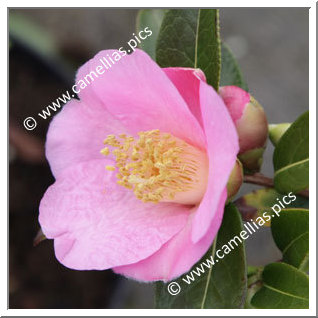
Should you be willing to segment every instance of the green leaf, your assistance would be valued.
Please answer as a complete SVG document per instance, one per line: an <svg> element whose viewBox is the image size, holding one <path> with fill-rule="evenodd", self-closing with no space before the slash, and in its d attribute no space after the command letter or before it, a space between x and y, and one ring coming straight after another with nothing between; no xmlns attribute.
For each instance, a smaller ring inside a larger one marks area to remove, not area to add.
<svg viewBox="0 0 318 318"><path fill-rule="evenodd" d="M263 285L261 289L255 293L251 301L252 306L257 308L268 309L304 309L309 308L309 276L292 266L284 263L272 263L265 267L262 275Z"/></svg>
<svg viewBox="0 0 318 318"><path fill-rule="evenodd" d="M301 196L298 196L294 199L292 194L291 196L280 194L272 188L264 188L257 190L255 190L241 197L235 201L235 204L239 210L241 214L244 221L250 221L251 219L255 220L259 217L263 217L263 213L266 212L269 216L273 215L272 206L278 203L278 199L287 208L291 208L295 207L302 208L308 208L309 203L308 199ZM266 220L263 218L266 222L263 226L270 226L270 220ZM284 203L283 198L288 203L289 201L289 204Z"/></svg>
<svg viewBox="0 0 318 318"><path fill-rule="evenodd" d="M169 284L160 283L156 283L156 308L242 308L244 304L247 287L247 274L245 250L244 241L237 246L232 244L234 248L226 255L222 252L221 256L224 255L224 258L218 258L215 253L218 249L224 250L224 245L228 245L229 241L231 240L242 231L242 223L241 218L236 208L232 203L226 206L222 224L214 243L203 258L196 264L192 268L188 273L175 280L180 286L182 290L178 295L173 296L168 293L167 288ZM216 262L214 266L207 267L207 260ZM200 276L199 278L193 271L199 272Z"/></svg>
<svg viewBox="0 0 318 318"><path fill-rule="evenodd" d="M219 29L219 13L217 9L170 9L165 15L160 30L157 43L156 56L158 64L162 67L183 67L200 68L205 74L208 83L218 90L220 78L221 58L221 49Z"/></svg>
<svg viewBox="0 0 318 318"><path fill-rule="evenodd" d="M270 124L269 127L269 137L273 145L276 146L278 143L280 139L286 131L291 125L290 123L281 123L279 124Z"/></svg>
<svg viewBox="0 0 318 318"><path fill-rule="evenodd" d="M148 37L139 44L140 48L150 55L153 60L155 60L156 43L158 36L161 24L166 10L160 9L143 9L138 12L136 23L136 27L137 35L141 31L148 27L152 31L152 35Z"/></svg>
<svg viewBox="0 0 318 318"><path fill-rule="evenodd" d="M246 91L248 91L248 87L246 83L243 78L241 71L237 62L233 54L228 46L224 43L222 43L221 48L221 73L220 86L233 85L240 87Z"/></svg>
<svg viewBox="0 0 318 318"><path fill-rule="evenodd" d="M273 237L276 244L283 254L283 261L303 271L308 271L309 243L309 214L307 209L285 209L280 212L280 216L272 219L272 226L271 228Z"/></svg>
<svg viewBox="0 0 318 318"><path fill-rule="evenodd" d="M306 112L297 119L283 135L275 148L273 160L275 172L274 179L275 188L281 193L294 192L298 192L309 187L309 112Z"/></svg>

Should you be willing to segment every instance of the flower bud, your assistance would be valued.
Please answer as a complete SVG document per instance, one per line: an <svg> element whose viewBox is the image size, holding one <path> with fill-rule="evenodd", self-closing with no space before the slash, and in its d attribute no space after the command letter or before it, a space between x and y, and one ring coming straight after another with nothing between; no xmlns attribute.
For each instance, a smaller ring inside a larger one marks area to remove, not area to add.
<svg viewBox="0 0 318 318"><path fill-rule="evenodd" d="M238 87L234 86L225 86L220 88L219 93L228 109L233 121L234 121L239 137L240 150L238 156L244 167L248 172L254 172L259 171L262 163L263 152L265 150L268 133L268 125L265 113L262 107L250 94Z"/></svg>
<svg viewBox="0 0 318 318"><path fill-rule="evenodd" d="M243 168L241 162L237 159L234 167L231 172L227 185L227 194L228 200L232 199L237 193L239 190L243 182Z"/></svg>
<svg viewBox="0 0 318 318"><path fill-rule="evenodd" d="M288 123L283 123L279 124L273 124L269 125L269 137L274 146L276 146L282 136L290 126L292 124Z"/></svg>

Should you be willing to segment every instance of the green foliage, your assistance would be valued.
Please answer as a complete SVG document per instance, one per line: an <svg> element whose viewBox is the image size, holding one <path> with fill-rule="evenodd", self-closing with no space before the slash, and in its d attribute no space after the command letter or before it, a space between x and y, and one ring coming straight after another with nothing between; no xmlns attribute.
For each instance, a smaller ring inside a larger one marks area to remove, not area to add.
<svg viewBox="0 0 318 318"><path fill-rule="evenodd" d="M156 57L158 64L162 67L183 67L200 68L205 74L208 83L218 90L220 78L221 60L221 47L219 29L219 14L217 9L172 9L167 11L162 22L158 38L156 52Z"/></svg>
<svg viewBox="0 0 318 318"><path fill-rule="evenodd" d="M246 91L248 91L248 87L246 83L243 78L240 68L233 54L228 46L224 43L222 43L221 48L221 73L220 86L232 85L240 87Z"/></svg>
<svg viewBox="0 0 318 318"><path fill-rule="evenodd" d="M309 184L309 112L306 112L295 121L284 134L279 141L275 149L273 159L275 173L274 180L275 188L282 193L286 193L290 191L297 192L308 188Z"/></svg>
<svg viewBox="0 0 318 318"><path fill-rule="evenodd" d="M248 293L250 301L247 306L259 308L269 308L273 309L278 308L285 309L308 308L309 304L309 280L308 275L304 272L308 271L309 243L309 211L305 209L285 209L280 212L280 215L272 218L272 224L271 228L274 240L279 249L282 251L284 263L274 263L270 264L265 267L262 275L262 279L258 281L258 286L255 285L250 288ZM259 290L259 283L262 286ZM256 290L252 289L257 286Z"/></svg>
<svg viewBox="0 0 318 318"><path fill-rule="evenodd" d="M305 209L285 209L280 212L280 216L273 219L271 228L273 237L276 244L283 254L283 261L303 271L308 271L309 245L309 211Z"/></svg>
<svg viewBox="0 0 318 318"><path fill-rule="evenodd" d="M182 287L182 291L177 295L173 296L168 293L167 288L168 284L160 283L156 283L156 308L242 308L246 297L247 281L247 274L245 250L244 242L235 247L229 254L225 255L223 259L219 259L215 258L215 251L221 248L242 231L242 222L239 214L236 208L233 204L228 204L225 210L223 221L216 240L213 245L199 262L193 266L191 270L196 270L197 267L203 268L200 265L212 256L216 263L209 270L204 266L205 272L199 277L192 275L196 279L189 285L181 279L191 272L190 271L179 279L175 280Z"/></svg>
<svg viewBox="0 0 318 318"><path fill-rule="evenodd" d="M153 60L156 60L155 51L156 47L156 43L158 36L161 24L164 16L165 10L161 9L141 9L138 13L136 24L136 30L138 34L142 30L144 30L147 26L152 31L152 35L143 41L139 44L140 48L150 55Z"/></svg>
<svg viewBox="0 0 318 318"><path fill-rule="evenodd" d="M251 219L255 219L260 216L262 216L265 211L268 215L272 215L273 213L271 209L272 206L277 203L277 198L284 204L282 200L285 195L279 193L271 188L263 188L261 189L255 190L239 198L235 203L241 214L244 220L248 221ZM296 200L293 201L289 198L286 199L290 202L286 207L290 208L297 207L308 208L309 200L301 196L296 196ZM270 226L270 220L263 225L266 226Z"/></svg>
<svg viewBox="0 0 318 318"><path fill-rule="evenodd" d="M262 287L256 292L251 301L251 305L256 308L271 309L291 309L302 308L304 309L309 307L309 277L303 272L290 265L283 263L272 263L265 267L262 275L263 283Z"/></svg>
<svg viewBox="0 0 318 318"><path fill-rule="evenodd" d="M139 11L137 19L136 28L138 32L148 26L152 30L153 34L148 38L140 44L140 48L147 52L155 61L156 55L155 48L163 18L166 10L160 9L144 9ZM230 85L234 85L240 87L245 90L248 91L247 85L243 78L241 71L237 62L233 54L228 46L224 42L221 45L221 63L220 84L221 86ZM193 62L186 64L189 62L182 60L181 62L177 61L175 66L180 66L188 65L189 67L193 67ZM168 60L168 64L163 65L173 66Z"/></svg>

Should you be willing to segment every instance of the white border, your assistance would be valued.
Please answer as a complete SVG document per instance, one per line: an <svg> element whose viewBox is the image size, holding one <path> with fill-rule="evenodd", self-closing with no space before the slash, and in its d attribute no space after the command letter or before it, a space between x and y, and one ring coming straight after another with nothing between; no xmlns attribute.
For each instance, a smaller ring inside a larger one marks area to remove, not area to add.
<svg viewBox="0 0 318 318"><path fill-rule="evenodd" d="M309 109L310 113L309 120L309 130L310 134L309 141L309 154L310 158L309 163L309 176L311 197L309 201L310 220L309 225L309 239L310 237L309 246L309 268L310 286L309 295L310 309L314 309L316 314L316 247L317 237L316 226L317 222L316 217L316 166L317 163L316 158L316 87L316 58L317 60L316 51L316 4L315 2L309 11Z"/></svg>
<svg viewBox="0 0 318 318"><path fill-rule="evenodd" d="M158 316L163 315L188 316L223 316L227 315L244 316L264 316L268 315L291 316L316 316L316 199L315 195L316 191L316 1L283 1L279 0L255 1L240 0L240 7L310 7L309 14L310 41L309 50L309 72L310 84L309 88L310 130L310 215L310 309L306 310L264 310L224 309L220 310L212 309L201 310L181 309L168 309L164 310L154 309L58 309L37 309L33 310L23 309L7 309L8 304L7 289L8 278L7 257L1 257L1 265L0 314L8 316L88 316L118 316L122 315L141 316ZM92 7L102 7L106 4L110 7L130 7L132 3L127 1L117 2L91 0L87 3L78 1L62 0L56 0L49 3L37 0L17 1L5 1L5 7L1 6L1 43L7 43L7 7L29 7L87 7L88 4ZM0 127L1 135L6 137L1 139L1 149L7 149L7 122L8 114L5 106L8 102L8 80L6 85L0 85L3 100L0 118L1 122ZM142 0L133 1L134 7L194 7L192 2L163 0L154 2ZM8 207L2 208L1 219L2 219L0 232L1 242L1 255L7 255L8 220L6 211ZM8 174L6 156L2 153L1 160L2 164L1 183L1 201L8 203L7 196L8 192L7 181ZM195 1L195 7L208 7L212 4L216 7L237 7L237 2L228 0L216 0L212 1ZM7 48L3 47L0 54L3 73L7 68Z"/></svg>
<svg viewBox="0 0 318 318"><path fill-rule="evenodd" d="M80 2L77 0L65 0L48 1L44 2L39 0L30 0L26 2L22 0L6 0L5 3L7 7L84 7L88 8L95 7L106 7L105 5L110 8L116 8L120 7L125 8L133 7L138 8L157 7L168 8L181 7L188 8L192 7L197 8L210 8L212 4L216 7L222 8L226 7L309 7L315 7L315 1L311 0L272 0L264 1L241 0L238 6L237 1L231 0L214 0L213 2L206 0L199 0L194 3L191 1L173 0L175 1L167 0L155 1L137 0L131 1L123 0L119 2L114 1L105 3L105 0L92 0L87 3L86 1Z"/></svg>

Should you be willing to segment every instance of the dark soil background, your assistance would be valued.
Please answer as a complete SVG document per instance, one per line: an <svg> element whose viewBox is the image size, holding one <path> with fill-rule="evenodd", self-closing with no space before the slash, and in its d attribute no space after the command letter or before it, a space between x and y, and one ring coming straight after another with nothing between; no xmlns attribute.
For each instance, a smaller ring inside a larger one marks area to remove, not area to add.
<svg viewBox="0 0 318 318"><path fill-rule="evenodd" d="M93 9L13 9L9 10L10 26L9 82L9 135L10 139L9 156L9 307L13 309L17 308L151 308L153 304L153 292L151 284L139 284L116 275L111 271L70 271L55 260L52 241L44 241L34 248L33 241L39 229L37 218L39 202L46 189L54 180L44 156L44 145L46 133L50 119L40 121L34 131L24 130L23 121L27 116L34 116L68 89L73 82L76 69L100 50L121 47L131 38L134 31L137 10L125 9ZM269 122L273 123L293 121L308 108L308 9L221 9L221 32L223 40L228 43L237 57L251 93L260 101L268 114ZM279 255L273 244L267 229L258 232L253 241L247 243L247 248L249 263L255 265L264 264L272 260L276 260ZM264 173L271 177L273 172L271 159L273 148L270 144L265 156ZM241 193L248 191L250 187L244 187Z"/></svg>

